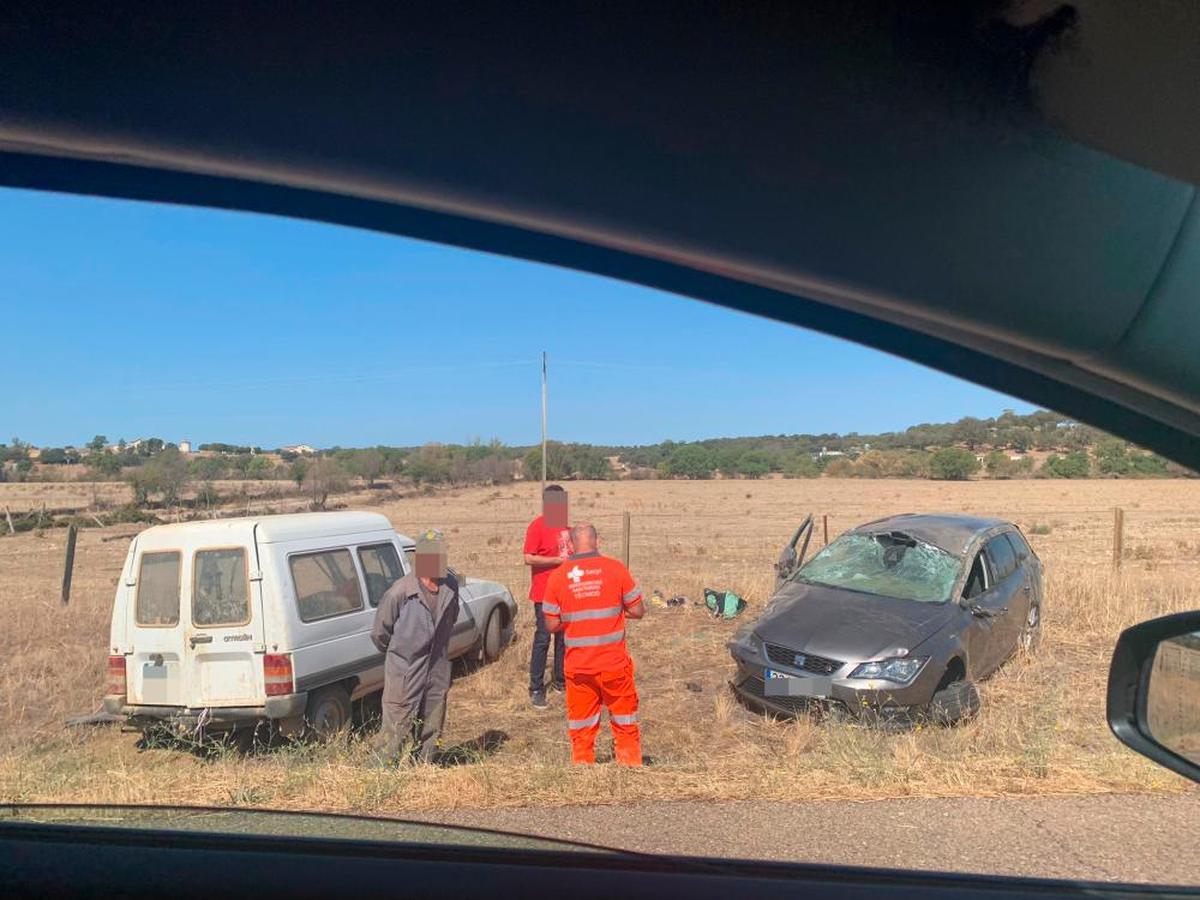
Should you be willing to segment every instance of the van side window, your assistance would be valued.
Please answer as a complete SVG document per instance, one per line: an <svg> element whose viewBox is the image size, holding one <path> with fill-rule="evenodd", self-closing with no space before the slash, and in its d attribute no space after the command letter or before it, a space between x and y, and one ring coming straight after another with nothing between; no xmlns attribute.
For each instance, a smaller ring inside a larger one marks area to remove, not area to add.
<svg viewBox="0 0 1200 900"><path fill-rule="evenodd" d="M193 567L192 619L195 626L212 627L246 624L250 619L249 596L247 575L246 552L244 548L201 549L195 553Z"/></svg>
<svg viewBox="0 0 1200 900"><path fill-rule="evenodd" d="M173 626L179 623L181 553L176 551L142 553L137 584L135 611L135 624L143 626Z"/></svg>
<svg viewBox="0 0 1200 900"><path fill-rule="evenodd" d="M363 609L362 590L350 552L347 548L290 556L289 563L300 617L303 622L311 622Z"/></svg>
<svg viewBox="0 0 1200 900"><path fill-rule="evenodd" d="M372 607L377 607L383 595L403 574L398 556L394 546L389 543L360 547L358 553L365 578L369 602Z"/></svg>

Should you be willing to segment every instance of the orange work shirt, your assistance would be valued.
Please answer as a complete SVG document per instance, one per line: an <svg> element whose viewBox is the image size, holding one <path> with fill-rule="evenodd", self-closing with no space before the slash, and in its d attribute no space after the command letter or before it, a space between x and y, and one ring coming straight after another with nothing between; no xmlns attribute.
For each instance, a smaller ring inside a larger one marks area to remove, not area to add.
<svg viewBox="0 0 1200 900"><path fill-rule="evenodd" d="M619 671L628 663L629 657L625 639L625 609L634 606L642 597L641 590L626 567L619 561L593 551L572 555L549 575L542 610L550 626L561 620L564 633L565 652L564 671L566 675Z"/></svg>

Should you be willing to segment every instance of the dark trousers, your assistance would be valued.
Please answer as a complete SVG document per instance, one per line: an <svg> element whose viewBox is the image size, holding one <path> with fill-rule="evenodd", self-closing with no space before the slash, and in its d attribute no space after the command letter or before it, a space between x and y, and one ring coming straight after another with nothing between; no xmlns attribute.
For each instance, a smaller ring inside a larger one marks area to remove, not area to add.
<svg viewBox="0 0 1200 900"><path fill-rule="evenodd" d="M541 602L535 602L536 629L532 641L530 665L530 680L529 689L531 694L544 691L545 686L545 670L551 637L551 633L547 630ZM564 682L564 674L563 670L565 649L563 633L561 631L553 633L553 684L562 688Z"/></svg>

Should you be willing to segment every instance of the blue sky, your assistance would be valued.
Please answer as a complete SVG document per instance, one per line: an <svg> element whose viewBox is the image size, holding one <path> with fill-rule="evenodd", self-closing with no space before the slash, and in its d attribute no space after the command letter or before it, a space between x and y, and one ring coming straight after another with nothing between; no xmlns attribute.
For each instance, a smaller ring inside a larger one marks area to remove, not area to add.
<svg viewBox="0 0 1200 900"><path fill-rule="evenodd" d="M539 440L539 353L550 353L550 437L563 440L623 444L737 435L890 429L1032 406L851 343L591 275L351 229L255 215L7 190L0 195L0 304L7 387L0 394L0 442L15 435L39 445L82 443L95 434L275 446L298 441L320 446L405 445L498 438L512 445Z"/></svg>

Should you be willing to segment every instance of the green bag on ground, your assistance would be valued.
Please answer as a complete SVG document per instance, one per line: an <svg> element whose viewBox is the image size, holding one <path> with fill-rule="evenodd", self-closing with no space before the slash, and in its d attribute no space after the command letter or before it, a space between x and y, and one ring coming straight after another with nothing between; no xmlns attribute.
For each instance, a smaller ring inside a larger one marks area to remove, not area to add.
<svg viewBox="0 0 1200 900"><path fill-rule="evenodd" d="M736 617L746 607L747 602L734 592L726 590L721 591L705 588L704 591L705 605L714 616L728 619Z"/></svg>

